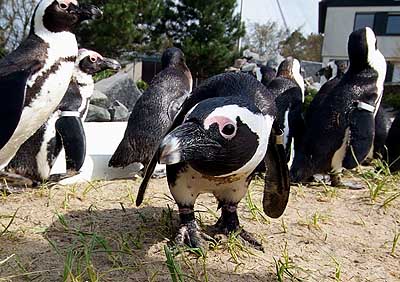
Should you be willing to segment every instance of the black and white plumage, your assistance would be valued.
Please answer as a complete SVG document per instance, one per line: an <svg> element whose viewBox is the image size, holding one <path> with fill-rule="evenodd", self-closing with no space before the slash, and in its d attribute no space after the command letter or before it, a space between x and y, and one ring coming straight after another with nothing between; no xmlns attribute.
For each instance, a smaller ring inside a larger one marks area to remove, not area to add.
<svg viewBox="0 0 400 282"><path fill-rule="evenodd" d="M313 114L319 115L316 109L318 109L323 101L326 97L336 86L339 83L347 69L347 62L342 60L335 60L337 61L332 61L328 63L326 67L321 69L318 73L323 73L328 80L328 81L324 83L316 95L311 102L307 110L306 117L306 123L310 119Z"/></svg>
<svg viewBox="0 0 400 282"><path fill-rule="evenodd" d="M296 151L294 162L291 169L291 179L296 182L304 181L315 174L332 172L332 176L336 175L341 172L342 168L353 168L363 161L371 150L374 138L375 124L375 117L381 101L386 70L386 63L384 57L377 48L376 38L371 28L365 28L353 32L349 37L348 50L350 62L349 68L339 83L323 101L317 110L319 114L312 117L308 125L299 151ZM332 185L340 185L340 179L333 177Z"/></svg>
<svg viewBox="0 0 400 282"><path fill-rule="evenodd" d="M71 80L65 95L59 105L57 110L53 113L44 125L21 146L14 157L6 168L6 171L20 175L30 179L36 183L48 180L51 169L62 148L65 148L67 175L76 174L81 167L85 159L86 153L86 138L82 123L87 115L90 98L94 90L94 86L93 75L103 70L108 69L116 70L120 68L120 64L115 60L103 57L96 52L80 48Z"/></svg>
<svg viewBox="0 0 400 282"><path fill-rule="evenodd" d="M72 31L73 27L83 20L101 16L101 11L93 6L80 7L76 0L43 0L38 3L31 21L31 29L28 37L17 49L0 61L0 86L3 104L8 106L0 108L0 169L4 168L15 154L20 146L43 125L59 104L69 84L78 50L76 39Z"/></svg>
<svg viewBox="0 0 400 282"><path fill-rule="evenodd" d="M169 48L162 54L162 70L151 82L149 87L138 100L130 116L124 137L109 162L109 166L114 167L125 167L132 163L136 162L143 163L145 170L162 137L171 124L179 108L191 91L192 87L192 76L185 62L185 58L183 52L178 48Z"/></svg>
<svg viewBox="0 0 400 282"><path fill-rule="evenodd" d="M141 204L150 177L158 160L167 165L167 178L170 190L179 208L181 224L176 240L180 244L185 243L195 247L201 245L202 239L210 238L200 231L194 217L194 204L199 194L212 192L217 199L222 210L222 214L216 225L221 232L226 233L239 230L239 221L236 210L238 204L245 195L256 168L263 161L266 171L263 205L266 214L275 218L283 213L287 204L290 189L283 145L276 145L273 125L276 114L276 108L273 97L260 82L253 77L242 73L226 73L210 78L198 87L184 103L180 111L149 165L138 193L136 204ZM242 231L241 236L257 247L262 247L249 233Z"/></svg>
<svg viewBox="0 0 400 282"><path fill-rule="evenodd" d="M302 105L304 101L304 97L305 87L303 78L300 72L300 64L298 60L288 56L279 66L276 78L271 81L267 86L267 89L272 93L275 98L276 105L278 110L278 114L277 121L280 128L284 133L284 144L286 153L287 161L290 162L303 134L304 128L304 122L302 114Z"/></svg>

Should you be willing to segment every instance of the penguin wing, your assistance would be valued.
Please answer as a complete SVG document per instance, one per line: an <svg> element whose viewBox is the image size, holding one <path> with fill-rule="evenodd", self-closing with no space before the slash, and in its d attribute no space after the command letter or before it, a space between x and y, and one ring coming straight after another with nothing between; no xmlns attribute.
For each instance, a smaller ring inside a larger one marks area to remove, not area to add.
<svg viewBox="0 0 400 282"><path fill-rule="evenodd" d="M278 136L277 133L280 130L275 128L279 127L274 123L274 128L271 134L267 152L264 160L266 169L264 190L263 203L263 211L269 216L276 219L282 215L287 205L289 197L290 189L289 171L288 170L284 146L277 141Z"/></svg>
<svg viewBox="0 0 400 282"><path fill-rule="evenodd" d="M345 157L343 161L343 167L347 169L351 169L357 166L365 160L371 150L373 144L375 132L375 119L373 113L365 110L355 109L351 112L349 128L351 133L350 136L350 143L347 149Z"/></svg>
<svg viewBox="0 0 400 282"><path fill-rule="evenodd" d="M19 123L23 109L25 100L26 88L27 81L35 71L36 72L41 67L41 63L39 61L35 61L26 68L12 71L4 74L0 74L0 93L3 105L0 109L0 150L7 143L12 136Z"/></svg>

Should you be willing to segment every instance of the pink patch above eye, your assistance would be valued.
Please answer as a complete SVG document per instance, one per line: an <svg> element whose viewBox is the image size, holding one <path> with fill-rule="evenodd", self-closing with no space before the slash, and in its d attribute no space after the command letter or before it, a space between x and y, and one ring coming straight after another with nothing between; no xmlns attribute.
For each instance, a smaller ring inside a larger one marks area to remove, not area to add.
<svg viewBox="0 0 400 282"><path fill-rule="evenodd" d="M231 119L221 116L212 116L214 117L207 118L204 123L204 126L207 130L213 123L217 123L220 130L222 130L223 129L225 125L230 124L235 124Z"/></svg>
<svg viewBox="0 0 400 282"><path fill-rule="evenodd" d="M65 0L60 3L64 3L68 5L71 3L75 5L78 5L78 1L76 0Z"/></svg>

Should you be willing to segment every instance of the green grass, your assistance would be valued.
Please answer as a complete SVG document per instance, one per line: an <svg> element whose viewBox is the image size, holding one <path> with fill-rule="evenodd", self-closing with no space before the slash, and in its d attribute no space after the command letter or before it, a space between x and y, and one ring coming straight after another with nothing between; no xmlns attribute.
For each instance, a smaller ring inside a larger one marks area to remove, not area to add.
<svg viewBox="0 0 400 282"><path fill-rule="evenodd" d="M273 258L275 265L276 275L277 281L281 282L288 281L287 278L291 281L303 281L302 279L297 277L296 272L297 271L302 271L302 269L294 264L293 260L290 258L287 245L287 242L285 242L285 245L282 251L282 254L280 258L276 259L275 257Z"/></svg>

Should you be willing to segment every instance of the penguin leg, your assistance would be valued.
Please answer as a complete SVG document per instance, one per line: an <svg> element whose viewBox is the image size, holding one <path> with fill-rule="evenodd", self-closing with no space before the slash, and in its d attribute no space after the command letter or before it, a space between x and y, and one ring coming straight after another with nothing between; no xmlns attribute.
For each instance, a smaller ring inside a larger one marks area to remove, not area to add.
<svg viewBox="0 0 400 282"><path fill-rule="evenodd" d="M255 248L259 250L263 251L262 244L256 240L252 234L240 227L239 220L237 213L237 203L226 203L220 202L219 205L221 208L221 216L218 220L215 226L218 232L223 234L228 235L233 232L238 232L241 239L247 242Z"/></svg>
<svg viewBox="0 0 400 282"><path fill-rule="evenodd" d="M37 183L32 180L21 175L3 171L0 171L0 190L6 193L6 194L10 194L14 192L18 192L21 188L32 187L36 185Z"/></svg>
<svg viewBox="0 0 400 282"><path fill-rule="evenodd" d="M330 172L329 174L331 182L331 186L334 187L339 187L344 186L343 182L341 181L341 177L340 173L336 172Z"/></svg>
<svg viewBox="0 0 400 282"><path fill-rule="evenodd" d="M201 231L195 219L194 210L194 205L187 206L183 206L178 204L179 210L180 221L180 225L179 229L175 238L175 242L178 246L182 246L186 245L193 248L200 248L205 250L207 246L207 241L216 241L212 237Z"/></svg>

